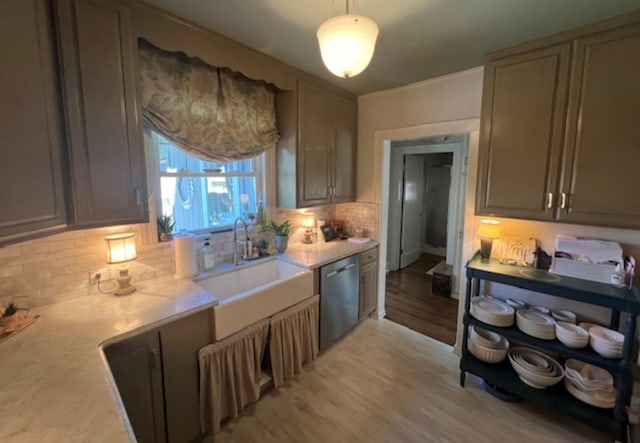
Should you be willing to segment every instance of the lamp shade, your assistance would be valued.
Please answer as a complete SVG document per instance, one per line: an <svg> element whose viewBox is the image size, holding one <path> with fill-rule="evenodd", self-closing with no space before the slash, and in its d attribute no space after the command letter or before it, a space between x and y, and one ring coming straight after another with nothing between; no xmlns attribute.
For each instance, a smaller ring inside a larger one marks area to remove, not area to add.
<svg viewBox="0 0 640 443"><path fill-rule="evenodd" d="M478 228L478 237L486 239L496 239L500 237L500 229L499 222L495 220L490 220L484 219L480 221Z"/></svg>
<svg viewBox="0 0 640 443"><path fill-rule="evenodd" d="M122 234L117 234L106 236L105 239L107 246L107 263L113 264L114 263L120 263L136 259L137 255L135 240L135 235L132 233L124 233Z"/></svg>
<svg viewBox="0 0 640 443"><path fill-rule="evenodd" d="M301 226L308 229L310 228L314 228L315 226L315 216L312 214L302 214L301 219Z"/></svg>
<svg viewBox="0 0 640 443"><path fill-rule="evenodd" d="M355 76L362 72L368 65L373 55L376 41L379 31L377 24L372 20L363 16L351 14L347 14L334 17L322 23L317 32L317 36L323 61L328 70L337 76L346 78Z"/></svg>

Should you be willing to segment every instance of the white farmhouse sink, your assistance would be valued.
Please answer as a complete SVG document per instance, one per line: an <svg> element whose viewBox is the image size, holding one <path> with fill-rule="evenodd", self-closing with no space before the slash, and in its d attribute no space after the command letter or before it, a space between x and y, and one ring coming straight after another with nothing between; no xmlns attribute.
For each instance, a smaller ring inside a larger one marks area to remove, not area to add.
<svg viewBox="0 0 640 443"><path fill-rule="evenodd" d="M251 264L243 265L230 271L195 281L198 285L218 299L219 303L214 309L215 339L220 340L260 320L268 317L312 296L313 292L313 274L311 270L275 259Z"/></svg>

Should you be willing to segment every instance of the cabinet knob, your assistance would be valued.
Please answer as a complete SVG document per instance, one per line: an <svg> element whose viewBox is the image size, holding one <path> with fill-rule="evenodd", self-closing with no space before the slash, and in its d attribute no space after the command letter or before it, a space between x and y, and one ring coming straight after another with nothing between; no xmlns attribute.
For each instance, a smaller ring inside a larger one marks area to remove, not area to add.
<svg viewBox="0 0 640 443"><path fill-rule="evenodd" d="M552 192L548 192L547 195L546 203L546 207L549 209L552 209L553 207L553 194Z"/></svg>

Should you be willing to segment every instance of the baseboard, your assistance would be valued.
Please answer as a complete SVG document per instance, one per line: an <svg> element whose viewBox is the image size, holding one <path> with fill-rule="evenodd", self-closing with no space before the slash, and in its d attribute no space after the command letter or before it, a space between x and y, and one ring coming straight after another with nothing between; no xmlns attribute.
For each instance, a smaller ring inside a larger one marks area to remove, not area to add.
<svg viewBox="0 0 640 443"><path fill-rule="evenodd" d="M386 317L386 312L387 311L383 310L378 312L373 312L370 316L370 317L380 320Z"/></svg>
<svg viewBox="0 0 640 443"><path fill-rule="evenodd" d="M443 247L436 247L429 245L424 244L423 249L423 253L424 253L446 257L447 253L447 248Z"/></svg>

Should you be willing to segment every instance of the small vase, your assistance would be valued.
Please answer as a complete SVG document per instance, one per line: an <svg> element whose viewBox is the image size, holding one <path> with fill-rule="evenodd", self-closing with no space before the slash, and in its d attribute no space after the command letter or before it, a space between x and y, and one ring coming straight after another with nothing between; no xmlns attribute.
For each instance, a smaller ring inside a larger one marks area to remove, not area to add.
<svg viewBox="0 0 640 443"><path fill-rule="evenodd" d="M277 252L280 253L284 253L287 248L288 244L288 236L277 236L276 234L275 239L275 247Z"/></svg>

